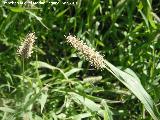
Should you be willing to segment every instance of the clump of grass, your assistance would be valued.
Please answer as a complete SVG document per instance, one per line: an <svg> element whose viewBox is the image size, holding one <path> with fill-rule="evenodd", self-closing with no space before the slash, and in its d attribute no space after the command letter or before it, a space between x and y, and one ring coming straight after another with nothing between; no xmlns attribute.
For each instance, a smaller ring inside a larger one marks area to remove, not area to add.
<svg viewBox="0 0 160 120"><path fill-rule="evenodd" d="M79 52L81 52L86 59L93 65L97 68L103 69L107 69L110 72L132 92L143 104L146 109L150 114L154 120L158 120L159 118L158 112L154 103L152 99L148 93L146 91L138 80L133 76L119 69L110 63L101 56L98 52L87 46L87 45L77 38L74 36L70 35L66 37L67 42Z"/></svg>
<svg viewBox="0 0 160 120"><path fill-rule="evenodd" d="M17 53L21 59L22 65L22 75L23 79L21 79L21 86L20 84L21 90L22 95L21 98L20 108L19 106L17 110L16 108L16 113L12 115L17 117L21 116L25 120L30 118L28 117L32 117L29 115L29 111L31 111L33 106L34 106L35 101L38 100L40 101L41 109L41 113L42 111L44 106L43 103L45 104L47 97L47 87L42 88L37 85L41 84L41 80L39 79L39 75L37 65L36 68L37 78L34 82L35 77L33 80L32 76L28 77L29 76L25 75L25 68L24 66L28 63L27 61L25 65L25 63L26 59L30 58L32 53L33 53L33 49L36 37L35 34L35 32L31 32L33 33L28 33L25 38L23 42L21 42L21 44L17 50ZM37 55L36 57L36 64L37 62ZM29 83L31 84L27 84L27 82ZM36 92L35 90L36 88ZM43 102L42 100L43 98ZM25 89L26 88L28 89Z"/></svg>
<svg viewBox="0 0 160 120"><path fill-rule="evenodd" d="M21 44L17 50L17 54L21 57L22 61L22 68L23 82L22 80L21 83L21 87L23 88L21 88L23 91L24 83L23 84L24 81L24 75L25 77L24 73L25 67L24 69L25 63L25 59L27 59L32 56L30 55L34 52L32 51L33 49L33 45L35 41L36 37L35 36L35 32L31 33L28 33L25 38L24 41L21 42Z"/></svg>

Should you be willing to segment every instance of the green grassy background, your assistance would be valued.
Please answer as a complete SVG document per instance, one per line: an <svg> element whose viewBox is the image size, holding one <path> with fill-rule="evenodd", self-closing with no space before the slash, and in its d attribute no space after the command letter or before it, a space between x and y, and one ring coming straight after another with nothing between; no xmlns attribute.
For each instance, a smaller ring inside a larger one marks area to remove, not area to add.
<svg viewBox="0 0 160 120"><path fill-rule="evenodd" d="M45 4L28 4L24 5L12 4L4 4L4 0L0 3L0 119L5 120L20 120L22 119L27 120L31 119L36 120L47 120L58 119L77 120L82 119L97 120L104 119L109 120L113 119L118 120L136 120L144 119L148 120L152 118L141 103L127 88L108 72L103 70L97 70L93 67L81 56L72 48L67 44L64 35L75 35L86 43L90 47L95 49L105 56L104 58L119 68L128 72L139 78L143 86L152 98L159 112L160 110L160 63L159 59L160 53L160 17L160 2L155 0L99 0L78 0L76 4L64 4L59 0L60 3L53 5L44 0ZM27 33L35 32L37 38L34 47L33 53L31 58L25 60L25 71L22 73L22 64L21 60L16 53L17 49ZM105 112L99 112L102 108ZM86 98L86 102L82 101ZM25 79L22 78L24 74Z"/></svg>

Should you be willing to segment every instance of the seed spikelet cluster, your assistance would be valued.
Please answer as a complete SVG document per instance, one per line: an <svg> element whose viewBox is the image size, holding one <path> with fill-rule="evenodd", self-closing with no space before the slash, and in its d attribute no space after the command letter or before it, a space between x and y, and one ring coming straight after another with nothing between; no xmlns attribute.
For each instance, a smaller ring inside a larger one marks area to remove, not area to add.
<svg viewBox="0 0 160 120"><path fill-rule="evenodd" d="M67 41L70 45L76 49L77 49L78 52L82 53L82 54L86 59L86 60L90 62L92 66L93 65L95 68L99 69L103 69L105 66L105 60L102 55L98 54L100 53L98 52L93 49L89 47L82 41L76 38L75 36L70 35L66 37Z"/></svg>
<svg viewBox="0 0 160 120"><path fill-rule="evenodd" d="M35 38L35 33L34 32L32 33L28 33L25 38L25 39L21 44L18 49L17 52L18 55L23 58L27 58L31 57L32 52L33 54L32 48L33 50L33 45L35 41L36 37Z"/></svg>

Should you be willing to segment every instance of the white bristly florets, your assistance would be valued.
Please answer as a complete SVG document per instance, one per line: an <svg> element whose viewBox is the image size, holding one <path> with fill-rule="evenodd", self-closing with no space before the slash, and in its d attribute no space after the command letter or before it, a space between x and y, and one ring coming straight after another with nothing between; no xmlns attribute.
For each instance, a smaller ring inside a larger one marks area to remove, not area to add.
<svg viewBox="0 0 160 120"><path fill-rule="evenodd" d="M17 51L17 54L23 58L27 58L31 57L31 53L34 51L32 51L34 42L35 42L36 36L35 38L35 33L30 33L26 35L25 40L21 43L21 47L20 45Z"/></svg>
<svg viewBox="0 0 160 120"><path fill-rule="evenodd" d="M91 66L92 64L95 68L99 69L103 69L105 66L105 60L102 55L98 54L100 53L98 52L93 49L89 47L84 43L80 40L75 37L75 36L70 35L66 37L67 41L70 45L76 49L81 53L83 54L83 55L86 59L87 60L91 63Z"/></svg>

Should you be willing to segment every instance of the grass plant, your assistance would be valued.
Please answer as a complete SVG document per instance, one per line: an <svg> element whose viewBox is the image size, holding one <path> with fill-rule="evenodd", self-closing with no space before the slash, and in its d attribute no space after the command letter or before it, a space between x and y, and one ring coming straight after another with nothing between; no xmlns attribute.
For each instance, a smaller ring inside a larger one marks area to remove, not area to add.
<svg viewBox="0 0 160 120"><path fill-rule="evenodd" d="M160 2L155 0L87 0L78 0L75 2L68 2L64 3L62 0L58 0L57 5L45 0L37 0L38 3L33 4L34 1L28 0L27 4L18 4L19 0L15 0L13 4L6 0L0 1L0 120L84 120L82 119L91 120L156 120L160 120L160 96L159 92L160 88L160 47L159 43L160 37ZM70 43L71 47L65 43Z"/></svg>

